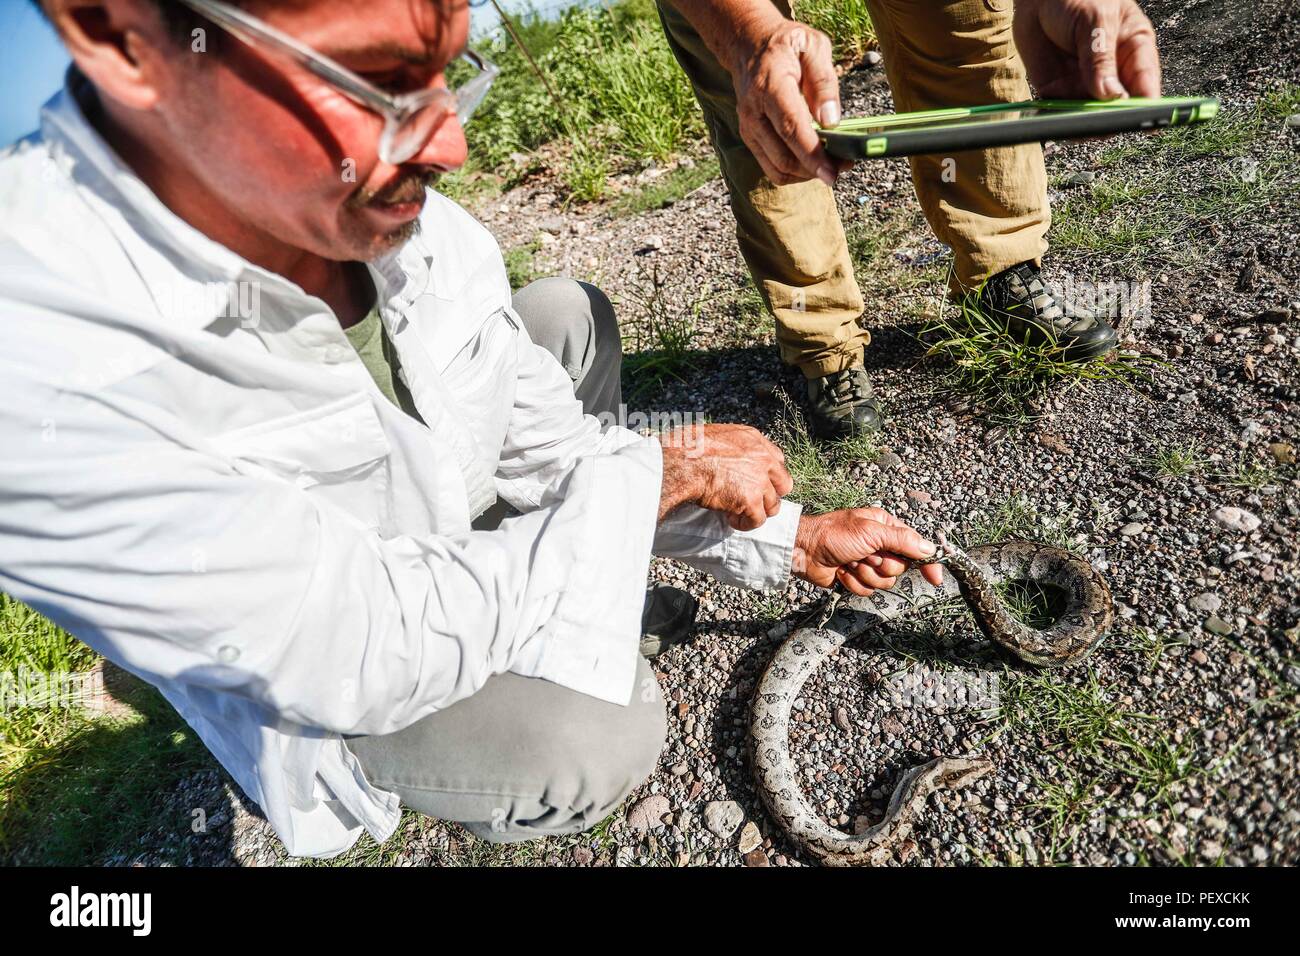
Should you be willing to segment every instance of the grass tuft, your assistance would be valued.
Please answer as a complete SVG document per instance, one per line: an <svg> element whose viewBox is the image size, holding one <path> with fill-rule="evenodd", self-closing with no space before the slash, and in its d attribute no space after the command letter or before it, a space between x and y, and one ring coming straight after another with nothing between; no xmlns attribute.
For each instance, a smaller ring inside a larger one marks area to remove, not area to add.
<svg viewBox="0 0 1300 956"><path fill-rule="evenodd" d="M853 462L874 460L880 454L871 436L859 435L831 442L817 442L810 433L803 415L785 391L775 393L782 406L774 425L771 439L784 451L786 464L793 480L793 489L789 497L803 505L811 513L820 513L842 509L868 506L876 497L874 490L851 475L849 469Z"/></svg>
<svg viewBox="0 0 1300 956"><path fill-rule="evenodd" d="M928 344L927 356L949 363L949 387L970 394L983 405L990 420L1018 426L1034 418L1030 406L1045 397L1053 386L1089 381L1124 382L1149 378L1144 366L1153 361L1117 352L1085 361L1065 361L1063 347L1054 340L1031 345L1014 337L1005 319L986 314L976 303L977 292L958 299L954 312L946 309L921 332L921 339Z"/></svg>
<svg viewBox="0 0 1300 956"><path fill-rule="evenodd" d="M624 356L622 368L632 386L628 393L628 402L635 402L661 389L671 382L685 383L687 374L696 368L693 345L701 312L708 297L699 297L686 308L679 306L669 294L667 281L655 262L648 273L643 270L625 300L631 307L625 315L633 331L633 352Z"/></svg>
<svg viewBox="0 0 1300 956"><path fill-rule="evenodd" d="M1201 471L1209 461L1201 452L1199 443L1192 442L1185 445L1161 445L1145 464L1157 474L1169 478L1183 477Z"/></svg>
<svg viewBox="0 0 1300 956"><path fill-rule="evenodd" d="M512 290L517 291L540 276L535 264L535 256L541 247L540 241L535 240L506 250L503 255L507 276Z"/></svg>
<svg viewBox="0 0 1300 956"><path fill-rule="evenodd" d="M1226 107L1211 121L1167 130L1142 137L1127 137L1101 153L1097 161L1104 174L1087 189L1071 193L1053 207L1052 243L1058 248L1077 250L1109 258L1112 266L1121 262L1163 260L1176 265L1192 263L1209 252L1220 233L1211 227L1218 221L1256 213L1296 189L1297 179L1292 149L1280 120L1300 104L1300 85L1276 86L1249 109Z"/></svg>

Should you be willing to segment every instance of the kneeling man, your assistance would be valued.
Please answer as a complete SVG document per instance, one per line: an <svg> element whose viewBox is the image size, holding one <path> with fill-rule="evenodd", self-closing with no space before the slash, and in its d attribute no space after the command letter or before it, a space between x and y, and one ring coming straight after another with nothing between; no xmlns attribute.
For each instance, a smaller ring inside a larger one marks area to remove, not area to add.
<svg viewBox="0 0 1300 956"><path fill-rule="evenodd" d="M367 831L381 841L394 831L402 803L497 841L573 832L597 822L653 770L665 735L663 699L638 646L650 554L671 555L738 586L779 587L792 571L822 587L880 588L933 547L882 510L862 509L810 516L782 498L792 485L779 450L750 427L715 424L648 437L598 419L619 407L619 336L609 301L590 285L547 279L512 299L497 244L468 214L428 187L466 159L462 127L495 71L465 48L469 19L463 0L377 1L41 0L75 61L64 90L43 110L40 132L0 153L0 585L163 693L268 818L293 855L335 856ZM462 54L467 61L450 91L443 74Z"/></svg>

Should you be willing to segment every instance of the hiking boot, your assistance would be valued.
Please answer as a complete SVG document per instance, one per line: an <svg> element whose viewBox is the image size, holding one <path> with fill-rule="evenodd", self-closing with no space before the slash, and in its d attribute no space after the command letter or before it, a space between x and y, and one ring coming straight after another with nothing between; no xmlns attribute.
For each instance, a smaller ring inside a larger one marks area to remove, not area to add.
<svg viewBox="0 0 1300 956"><path fill-rule="evenodd" d="M814 433L821 438L843 438L858 434L879 431L883 422L883 410L873 391L869 377L863 366L860 364L808 381L808 393L811 404L810 420Z"/></svg>
<svg viewBox="0 0 1300 956"><path fill-rule="evenodd" d="M666 585L655 585L647 590L643 613L640 652L645 658L652 659L670 647L687 641L694 632L698 601L682 589Z"/></svg>
<svg viewBox="0 0 1300 956"><path fill-rule="evenodd" d="M985 316L1007 325L1009 333L1018 340L1034 346L1053 343L1061 347L1065 361L1083 361L1103 355L1115 347L1118 339L1114 328L1101 316L1072 303L1058 300L1043 280L1039 266L1027 261L1007 269L989 278L978 294L976 305Z"/></svg>

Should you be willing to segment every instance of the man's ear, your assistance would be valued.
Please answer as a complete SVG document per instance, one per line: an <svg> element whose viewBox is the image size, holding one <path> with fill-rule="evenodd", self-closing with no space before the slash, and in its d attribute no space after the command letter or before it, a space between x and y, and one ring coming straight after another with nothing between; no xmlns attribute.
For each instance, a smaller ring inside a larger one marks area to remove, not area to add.
<svg viewBox="0 0 1300 956"><path fill-rule="evenodd" d="M148 110L153 108L158 99L156 66L160 61L168 38L165 27L151 0L44 0L44 5L51 21L78 67L101 93L128 109Z"/></svg>

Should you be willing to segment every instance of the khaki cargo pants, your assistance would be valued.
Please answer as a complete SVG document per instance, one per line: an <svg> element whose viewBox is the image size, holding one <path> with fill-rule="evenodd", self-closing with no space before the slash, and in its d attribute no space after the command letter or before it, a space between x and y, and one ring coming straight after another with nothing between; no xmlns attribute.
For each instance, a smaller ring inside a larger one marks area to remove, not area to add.
<svg viewBox="0 0 1300 956"><path fill-rule="evenodd" d="M871 334L857 323L864 306L832 191L818 179L782 187L769 182L739 135L735 93L730 77L683 16L659 0L660 15L672 50L693 84L729 189L741 251L775 318L780 357L812 378L855 365ZM867 0L898 112L1029 99L1025 69L1012 41L1012 0ZM943 155L911 158L912 177L922 209L937 237L954 250L954 288L975 288L985 278L1015 264L1041 258L1050 221L1042 152L1037 144L957 153L945 167ZM788 15L787 0L773 0Z"/></svg>

